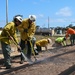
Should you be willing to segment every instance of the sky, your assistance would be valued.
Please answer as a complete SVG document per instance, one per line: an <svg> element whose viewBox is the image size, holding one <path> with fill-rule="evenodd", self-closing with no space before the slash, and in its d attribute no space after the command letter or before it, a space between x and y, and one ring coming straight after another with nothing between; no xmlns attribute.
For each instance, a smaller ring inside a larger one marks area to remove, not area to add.
<svg viewBox="0 0 75 75"><path fill-rule="evenodd" d="M23 15L23 19L30 17L28 16L31 15L36 15L36 25L37 25L44 28L44 27L48 28L46 27L65 27L69 25L70 24L71 24L75 25L75 0L8 0L7 9L8 15L6 18L6 0L0 0L0 9L1 7L0 12L0 27L4 27L6 24L6 20L7 18L9 23L10 22L12 21L14 16L18 14Z"/></svg>

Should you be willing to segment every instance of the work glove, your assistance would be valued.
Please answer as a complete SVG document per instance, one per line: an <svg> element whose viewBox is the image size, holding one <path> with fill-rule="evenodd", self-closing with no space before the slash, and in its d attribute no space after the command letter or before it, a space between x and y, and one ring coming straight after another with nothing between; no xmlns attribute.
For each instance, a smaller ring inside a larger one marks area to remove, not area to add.
<svg viewBox="0 0 75 75"><path fill-rule="evenodd" d="M31 40L31 37L28 37L27 40Z"/></svg>
<svg viewBox="0 0 75 75"><path fill-rule="evenodd" d="M17 48L18 52L21 52L22 51L20 46L18 44Z"/></svg>
<svg viewBox="0 0 75 75"><path fill-rule="evenodd" d="M28 29L24 29L24 32L28 33Z"/></svg>

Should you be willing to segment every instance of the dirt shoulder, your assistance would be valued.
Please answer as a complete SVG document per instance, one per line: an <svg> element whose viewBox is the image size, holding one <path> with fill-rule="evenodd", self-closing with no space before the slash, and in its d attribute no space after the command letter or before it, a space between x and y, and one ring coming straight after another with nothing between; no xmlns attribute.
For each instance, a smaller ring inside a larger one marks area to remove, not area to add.
<svg viewBox="0 0 75 75"><path fill-rule="evenodd" d="M16 75L42 75L40 74L45 75L75 75L75 46L70 46L58 48L53 48L49 46L49 50L48 51L44 51L40 53L36 57L38 61L39 62L33 63L35 64L30 65L26 62L23 63L25 64L20 64L19 61L20 63L20 59L19 58L13 59L12 60L12 65L15 67L9 70L6 70L3 68L0 69L0 74L11 75L11 74ZM33 55L32 57L33 62L34 60Z"/></svg>

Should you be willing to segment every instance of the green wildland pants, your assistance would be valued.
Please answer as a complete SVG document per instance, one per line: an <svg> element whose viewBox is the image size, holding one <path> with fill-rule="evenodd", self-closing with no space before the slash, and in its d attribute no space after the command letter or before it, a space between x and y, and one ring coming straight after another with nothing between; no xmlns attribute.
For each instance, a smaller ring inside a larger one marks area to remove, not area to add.
<svg viewBox="0 0 75 75"><path fill-rule="evenodd" d="M7 44L3 42L1 42L2 50L4 58L4 64L6 67L11 66L11 56L10 58L11 49L10 45Z"/></svg>

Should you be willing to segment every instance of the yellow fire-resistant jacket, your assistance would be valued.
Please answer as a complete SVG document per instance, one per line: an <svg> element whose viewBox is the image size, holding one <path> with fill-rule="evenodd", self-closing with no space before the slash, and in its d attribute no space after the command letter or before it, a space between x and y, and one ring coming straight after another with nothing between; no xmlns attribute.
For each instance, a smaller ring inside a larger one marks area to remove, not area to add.
<svg viewBox="0 0 75 75"><path fill-rule="evenodd" d="M35 32L36 26L34 22L31 22L33 23L29 25L28 19L24 19L22 22L22 23L18 28L18 29L21 33L21 39L25 41L26 39L27 41L28 37L32 38L34 36ZM27 29L27 32L23 31L26 29ZM30 27L29 28L29 26L30 26Z"/></svg>
<svg viewBox="0 0 75 75"><path fill-rule="evenodd" d="M43 47L44 47L48 44L48 40L47 39L44 39L36 41L36 45Z"/></svg>
<svg viewBox="0 0 75 75"><path fill-rule="evenodd" d="M17 43L18 43L17 35L16 34L16 30L15 23L13 22L11 22L7 24L6 25L3 29L1 34L0 37L2 37L1 41L2 41L7 44L10 44L11 42L12 41L8 38L9 34L14 38Z"/></svg>

